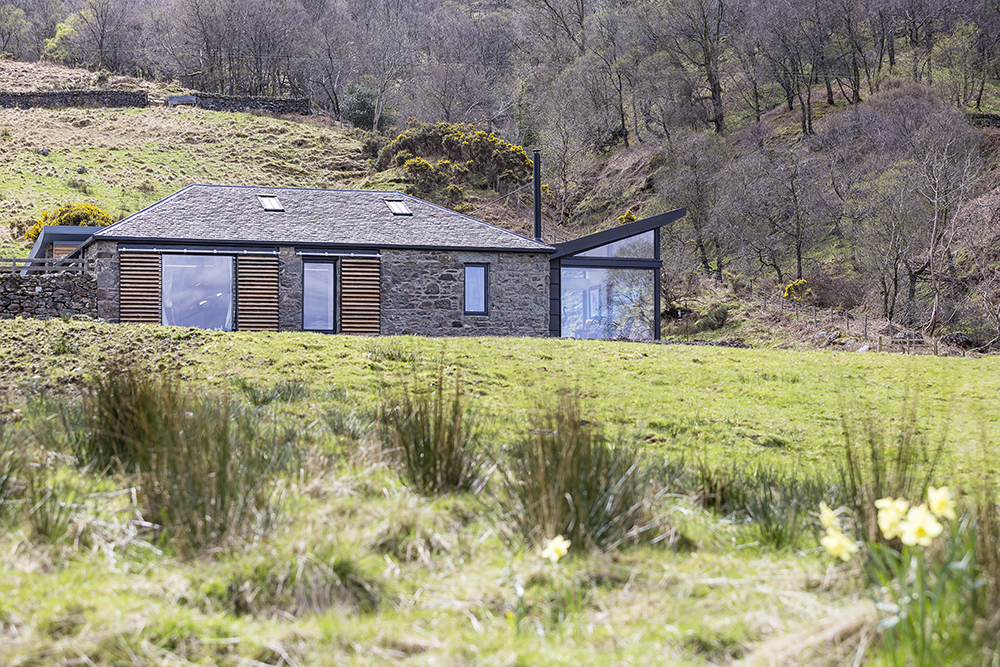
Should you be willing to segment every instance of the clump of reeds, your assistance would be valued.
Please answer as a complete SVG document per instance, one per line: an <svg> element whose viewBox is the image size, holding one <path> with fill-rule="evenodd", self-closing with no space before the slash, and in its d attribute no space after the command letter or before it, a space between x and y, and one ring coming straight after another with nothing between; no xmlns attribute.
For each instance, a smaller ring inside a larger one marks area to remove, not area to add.
<svg viewBox="0 0 1000 667"><path fill-rule="evenodd" d="M943 436L935 443L930 442L918 419L916 399L905 397L898 432L892 434L872 415L857 419L844 410L842 417L842 430L844 442L844 457L842 475L847 504L853 512L865 540L869 542L878 542L883 540L878 524L875 501L886 497L923 498L933 478L945 444Z"/></svg>
<svg viewBox="0 0 1000 667"><path fill-rule="evenodd" d="M275 479L292 457L294 436L257 411L232 403L227 396L213 396L184 391L171 378L157 378L129 370L118 370L92 381L82 403L87 433L79 439L77 457L80 462L117 473L136 476L140 504L146 520L160 524L163 536L183 552L220 545L233 538L251 539L270 520Z"/></svg>
<svg viewBox="0 0 1000 667"><path fill-rule="evenodd" d="M637 448L630 443L608 439L601 427L582 418L579 396L570 392L561 392L554 404L534 415L528 432L507 448L498 464L500 488L496 495L503 521L527 542L534 543L559 535L566 537L579 549L614 548L629 540L639 539L649 528L647 494L650 487L648 474L642 464Z"/></svg>
<svg viewBox="0 0 1000 667"><path fill-rule="evenodd" d="M458 490L464 491L473 489L481 477L483 458L481 451L481 429L464 396L461 379L456 376L452 388L447 389L443 366L432 389L420 391L405 385L399 392L384 399L378 413L378 429L383 446L395 461L406 482L423 494L438 494Z"/></svg>

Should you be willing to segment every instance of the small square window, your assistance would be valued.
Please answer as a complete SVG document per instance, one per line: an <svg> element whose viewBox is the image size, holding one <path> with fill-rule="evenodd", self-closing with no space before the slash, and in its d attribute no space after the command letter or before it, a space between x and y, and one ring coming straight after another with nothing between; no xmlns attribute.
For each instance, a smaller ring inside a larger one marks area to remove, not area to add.
<svg viewBox="0 0 1000 667"><path fill-rule="evenodd" d="M464 311L466 315L488 315L488 264L465 264Z"/></svg>
<svg viewBox="0 0 1000 667"><path fill-rule="evenodd" d="M413 213L409 210L404 201L400 200L386 200L386 203L393 215L399 215L408 216Z"/></svg>
<svg viewBox="0 0 1000 667"><path fill-rule="evenodd" d="M284 208L279 199L275 196L270 196L258 195L258 199L263 208L263 210L273 212L284 212Z"/></svg>

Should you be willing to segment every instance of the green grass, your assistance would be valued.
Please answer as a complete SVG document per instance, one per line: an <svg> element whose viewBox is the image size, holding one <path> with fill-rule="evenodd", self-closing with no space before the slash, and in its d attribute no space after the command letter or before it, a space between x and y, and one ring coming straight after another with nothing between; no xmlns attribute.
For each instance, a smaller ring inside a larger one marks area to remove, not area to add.
<svg viewBox="0 0 1000 667"><path fill-rule="evenodd" d="M0 212L10 221L33 218L64 203L82 201L97 205L116 219L135 212L191 183L246 184L297 187L352 187L369 172L360 152L360 144L343 132L307 122L245 114L153 107L133 110L89 109L31 110L31 128L18 110L0 110L0 130L6 131L0 142L0 154L3 158ZM40 155L40 148L49 149L49 156Z"/></svg>
<svg viewBox="0 0 1000 667"><path fill-rule="evenodd" d="M1000 383L997 358L947 358L533 339L383 339L305 334L234 333L67 321L0 320L0 380L9 388L0 415L43 435L59 425L36 415L38 400L76 402L88 378L98 377L125 356L139 373L176 375L199 394L225 393L299 431L297 468L280 472L276 511L269 528L231 545L179 558L176 549L136 521L129 474L97 476L66 457L72 437L25 450L32 464L49 460L52 489L73 488L70 504L49 506L69 513L68 531L36 536L25 517L0 530L0 652L7 664L283 664L316 665L463 664L494 665L720 664L772 654L775 642L792 633L812 633L856 611L868 595L853 564L832 566L817 550L814 509L799 510L795 538L770 540L740 513L714 513L676 479L676 465L702 463L723 470L771 470L793 496L791 478L831 473L840 460L842 414L873 415L891 432L900 425L907 388L919 409L918 427L934 435L947 425L946 475L957 481L991 466L978 445L996 441L1000 418L990 409ZM529 416L568 388L581 394L580 417L638 444L661 488L649 510L678 539L616 550L572 553L555 565L541 558L539 545L506 541L498 530L491 493L422 497L388 463L375 436L374 417L388 390L438 381L442 371L448 382L460 374L465 399L490 426L483 445L494 451L530 429ZM843 644L853 657L853 634Z"/></svg>

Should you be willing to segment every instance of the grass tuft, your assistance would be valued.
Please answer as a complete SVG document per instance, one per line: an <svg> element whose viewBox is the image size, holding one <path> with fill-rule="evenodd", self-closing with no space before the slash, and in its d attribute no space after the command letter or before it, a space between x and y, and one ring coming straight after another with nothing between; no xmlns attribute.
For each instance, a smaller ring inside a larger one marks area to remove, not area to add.
<svg viewBox="0 0 1000 667"><path fill-rule="evenodd" d="M251 538L270 522L277 473L285 469L293 456L294 434L266 419L259 411L232 404L227 396L216 397L184 393L173 380L153 378L131 370L108 373L94 381L87 390L83 406L88 432L79 440L78 461L103 469L138 476L140 502L147 519L158 523L180 553L217 546L235 538Z"/></svg>
<svg viewBox="0 0 1000 667"><path fill-rule="evenodd" d="M268 387L262 387L254 384L242 378L238 378L233 382L233 386L244 395L248 402L255 406L262 406L276 402L289 403L304 399L310 394L308 388L300 382L289 380L273 384Z"/></svg>
<svg viewBox="0 0 1000 667"><path fill-rule="evenodd" d="M884 497L915 499L925 497L928 485L932 482L945 445L944 436L935 444L930 443L919 422L916 401L910 396L904 400L898 433L891 435L873 413L855 421L846 411L842 411L843 461L841 473L848 503L856 518L861 536L868 542L885 542L877 521L875 501Z"/></svg>
<svg viewBox="0 0 1000 667"><path fill-rule="evenodd" d="M629 443L608 441L600 427L582 418L579 398L576 394L564 391L550 408L534 416L530 432L505 449L505 455L498 465L501 491L496 495L501 517L528 543L538 543L559 534L570 539L575 549L614 548L629 540L635 540L652 527L647 521L647 492L650 487L648 474L642 466L637 448Z"/></svg>
<svg viewBox="0 0 1000 667"><path fill-rule="evenodd" d="M464 397L461 379L455 378L453 389L446 392L444 370L441 366L435 387L427 391L416 391L405 385L401 392L384 400L378 412L379 433L384 447L395 461L404 479L420 493L433 494L472 490L480 479L483 460L480 447L481 433L479 426Z"/></svg>

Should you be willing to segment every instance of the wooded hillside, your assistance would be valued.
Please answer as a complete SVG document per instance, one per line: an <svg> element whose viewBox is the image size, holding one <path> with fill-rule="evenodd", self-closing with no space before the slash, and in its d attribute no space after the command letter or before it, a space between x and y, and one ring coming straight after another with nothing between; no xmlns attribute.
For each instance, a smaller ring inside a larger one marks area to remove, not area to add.
<svg viewBox="0 0 1000 667"><path fill-rule="evenodd" d="M548 235L558 239L614 223L617 217L687 206L690 214L666 239L668 302L688 297L699 275L710 275L738 286L751 280L770 280L791 295L825 306L859 307L932 332L970 330L988 338L1000 328L993 165L996 130L970 126L969 114L985 125L1000 108L1000 5L986 0L810 0L696 0L609 2L582 0L516 0L488 2L374 0L24 0L0 5L0 49L19 61L45 60L90 67L95 77L78 85L104 85L119 74L217 93L308 97L333 119L373 132L364 142L370 158L413 121L469 123L514 145L543 148ZM420 194L447 202L447 173ZM492 186L505 195L519 183L497 180ZM431 152L410 158L446 158Z"/></svg>

